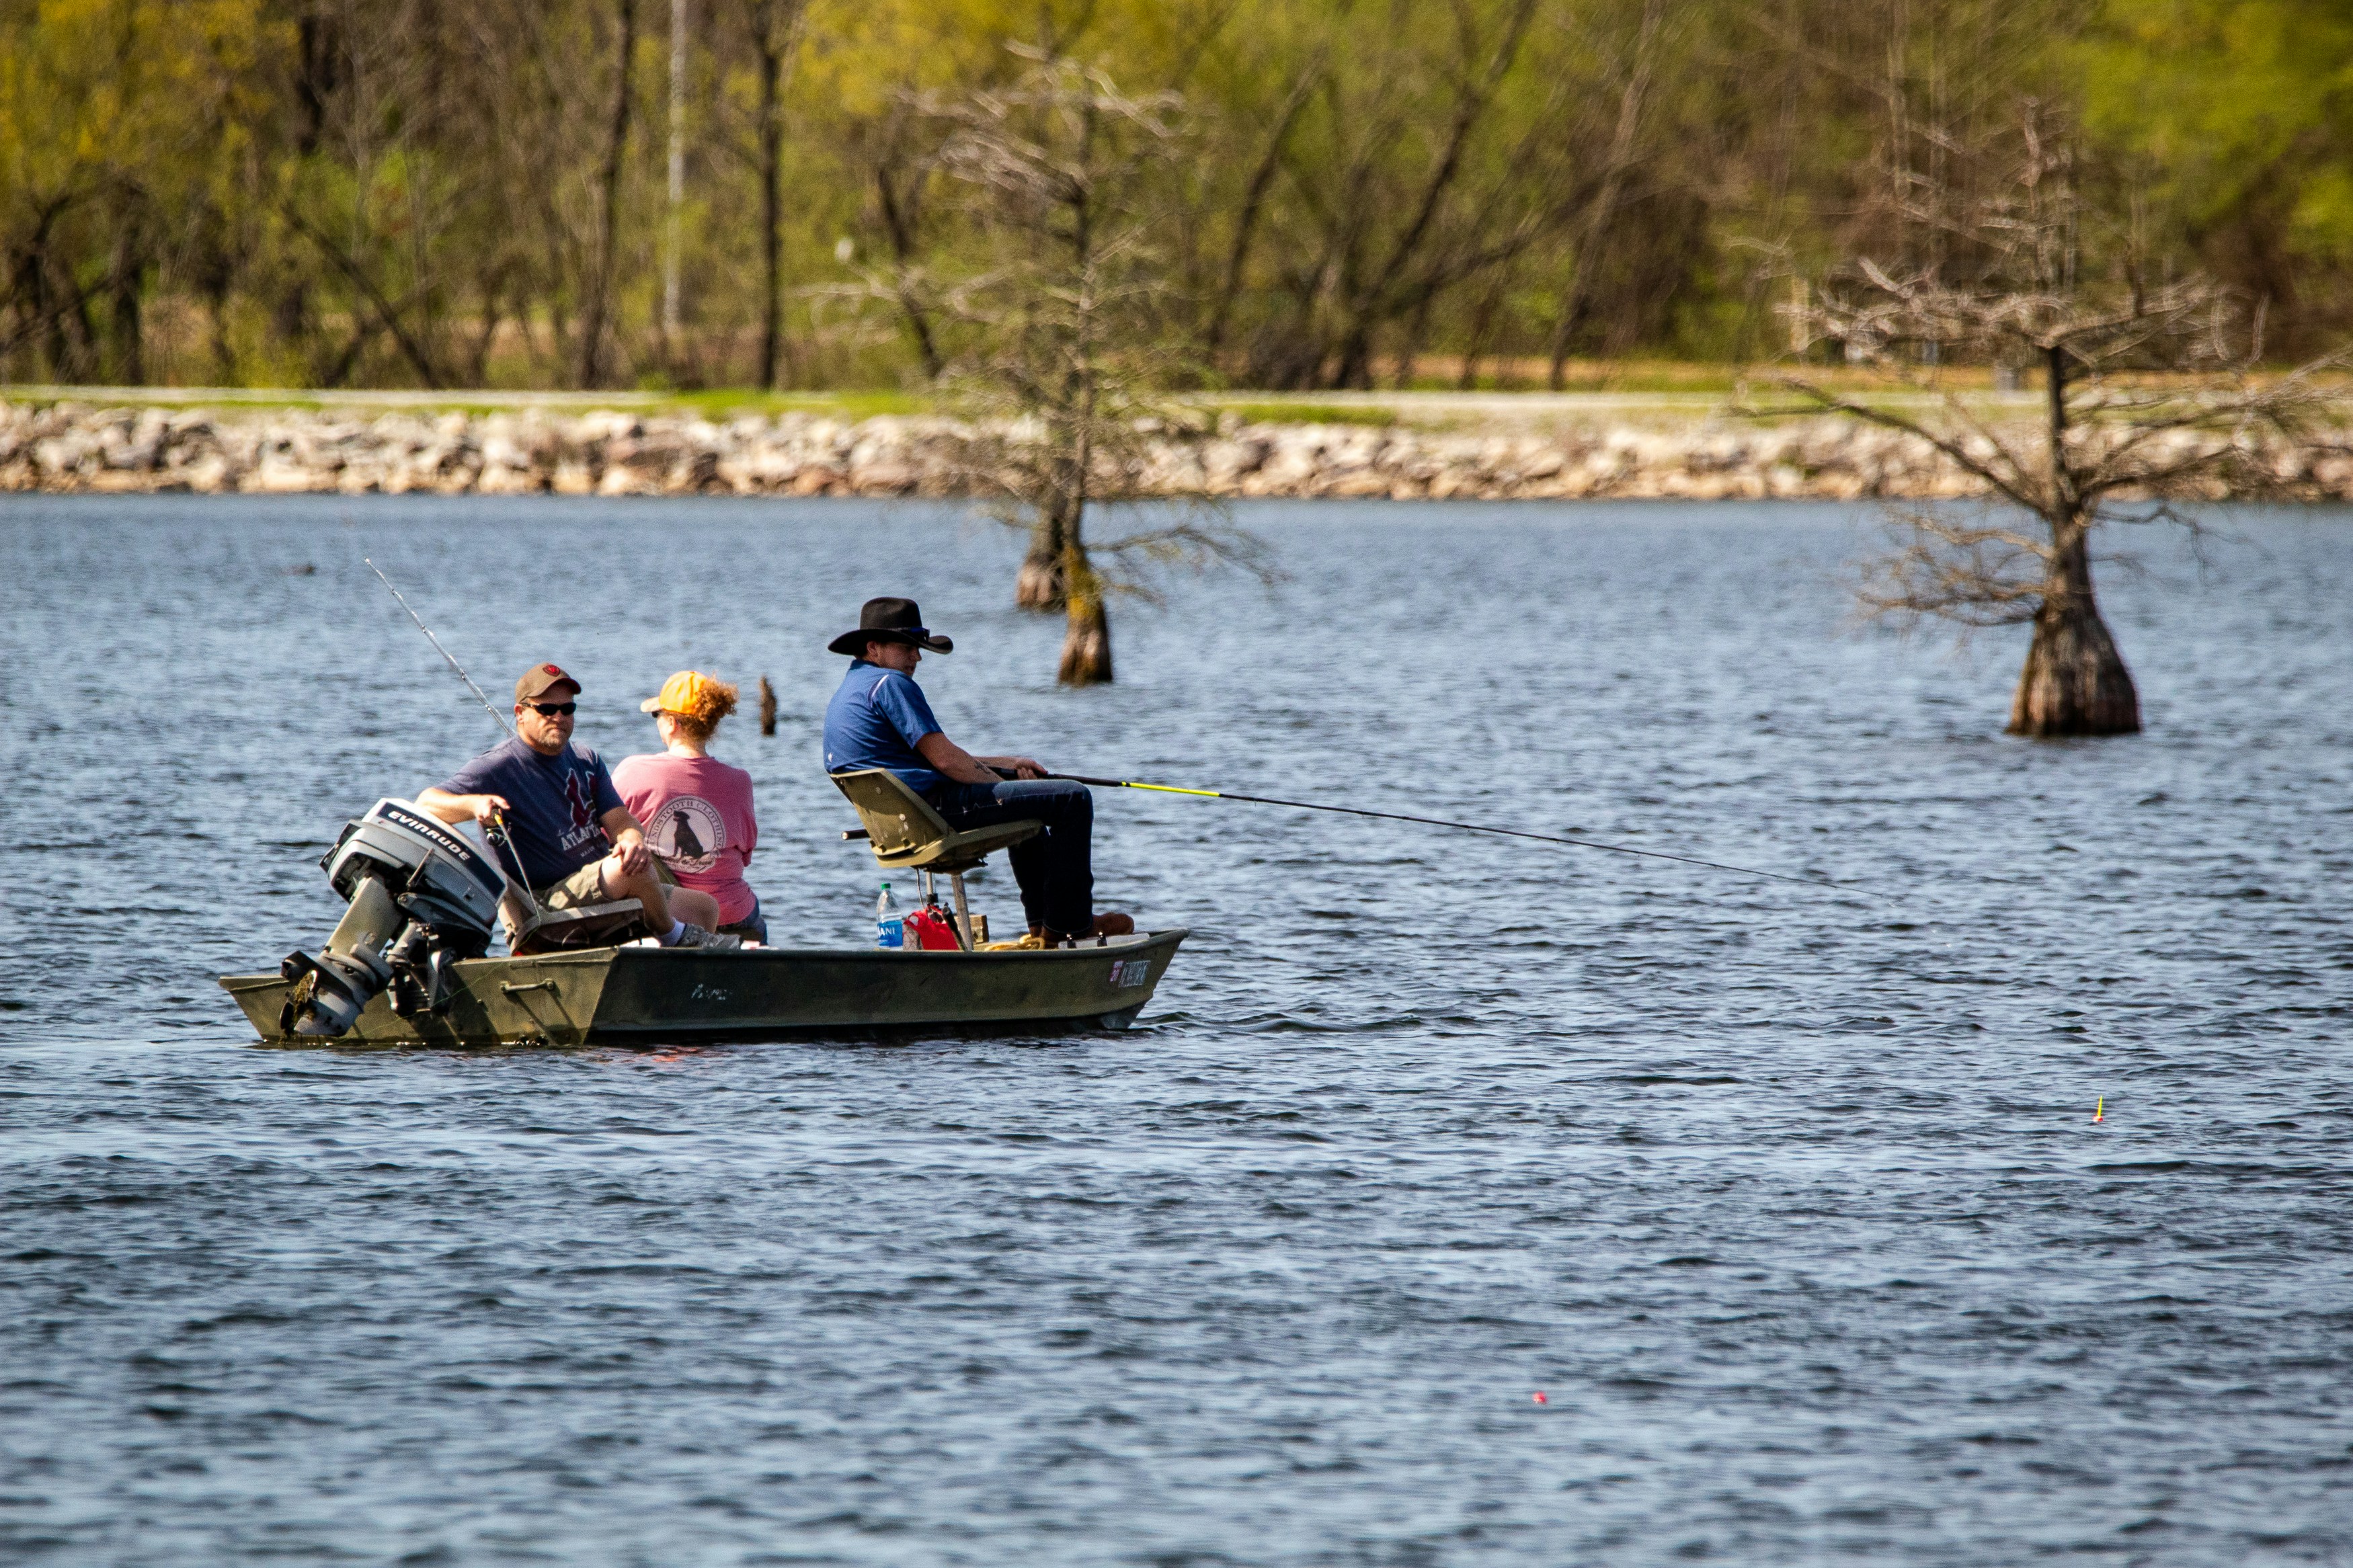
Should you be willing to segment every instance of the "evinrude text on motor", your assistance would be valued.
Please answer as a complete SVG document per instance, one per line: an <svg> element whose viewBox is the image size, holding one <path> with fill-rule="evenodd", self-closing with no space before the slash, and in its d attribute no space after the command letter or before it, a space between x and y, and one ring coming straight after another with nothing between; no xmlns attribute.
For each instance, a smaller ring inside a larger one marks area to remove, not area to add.
<svg viewBox="0 0 2353 1568"><path fill-rule="evenodd" d="M407 801L386 797L345 826L332 849L320 861L336 892L349 901L346 912L316 957L297 951L281 963L281 974L293 984L283 1006L282 1034L329 1038L349 1032L370 999L390 986L394 1011L403 1017L445 1011L454 992L449 965L487 953L506 882L495 866L450 828Z"/></svg>

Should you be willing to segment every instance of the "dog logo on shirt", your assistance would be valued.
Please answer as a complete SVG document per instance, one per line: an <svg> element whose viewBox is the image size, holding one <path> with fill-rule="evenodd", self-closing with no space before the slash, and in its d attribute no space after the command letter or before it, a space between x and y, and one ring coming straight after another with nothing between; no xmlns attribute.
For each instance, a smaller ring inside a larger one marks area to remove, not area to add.
<svg viewBox="0 0 2353 1568"><path fill-rule="evenodd" d="M683 795L668 800L656 811L647 827L649 845L676 872L702 872L712 868L727 845L727 833L724 821L717 808L700 796Z"/></svg>

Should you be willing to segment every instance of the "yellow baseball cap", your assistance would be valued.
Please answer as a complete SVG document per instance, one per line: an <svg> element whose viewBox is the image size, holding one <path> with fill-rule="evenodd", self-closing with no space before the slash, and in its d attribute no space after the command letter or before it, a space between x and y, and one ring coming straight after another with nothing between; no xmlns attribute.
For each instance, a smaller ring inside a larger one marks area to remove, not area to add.
<svg viewBox="0 0 2353 1568"><path fill-rule="evenodd" d="M649 713L667 712L694 718L703 712L718 684L698 671L685 670L673 674L664 684L658 695L640 703L641 711Z"/></svg>

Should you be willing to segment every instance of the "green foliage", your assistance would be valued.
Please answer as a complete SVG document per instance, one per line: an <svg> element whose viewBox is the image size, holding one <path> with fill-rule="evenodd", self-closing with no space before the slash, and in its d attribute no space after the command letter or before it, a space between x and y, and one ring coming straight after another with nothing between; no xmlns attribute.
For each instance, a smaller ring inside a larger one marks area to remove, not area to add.
<svg viewBox="0 0 2353 1568"><path fill-rule="evenodd" d="M874 275L970 281L1002 261L997 236L949 189L939 123L910 109L1012 83L1039 50L1101 70L1134 95L1180 94L1187 140L1138 198L1176 216L1156 246L1151 328L1161 363L1191 365L1194 384L1268 389L1594 383L1590 360L1765 357L1786 348L1773 279L1859 253L1919 266L1949 259L1918 191L2000 179L1957 154L2036 97L2081 131L2070 157L2099 208L2084 238L2097 263L2158 278L2201 266L2262 298L2282 353L2333 339L2353 316L2353 16L2342 0L2102 0L2090 10L2028 0L688 0L682 202L669 206L670 0L470 0L462 6L355 0L0 0L0 379L241 384L552 387L579 383L696 388L760 383L770 289L780 302L773 369L783 386L926 388L973 339L954 322L849 307ZM762 40L782 50L769 115ZM670 271L679 279L680 330L661 319ZM582 344L602 301L598 354Z"/></svg>
<svg viewBox="0 0 2353 1568"><path fill-rule="evenodd" d="M2130 156L2132 174L2179 234L2219 253L2222 269L2246 280L2269 259L2247 252L2274 241L2307 269L2353 259L2353 11L2337 0L2107 0L2100 27L2082 48L2088 120L2104 142Z"/></svg>

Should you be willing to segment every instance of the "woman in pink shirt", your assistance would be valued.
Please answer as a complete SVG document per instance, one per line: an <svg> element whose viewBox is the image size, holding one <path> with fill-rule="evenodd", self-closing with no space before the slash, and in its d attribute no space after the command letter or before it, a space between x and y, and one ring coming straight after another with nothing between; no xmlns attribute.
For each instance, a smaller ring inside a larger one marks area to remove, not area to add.
<svg viewBox="0 0 2353 1568"><path fill-rule="evenodd" d="M750 774L707 755L707 745L720 721L735 710L737 688L691 670L675 673L641 709L653 714L665 752L628 757L612 770L613 782L626 805L644 826L646 842L681 885L709 893L718 903L723 931L765 946L766 931L758 900L743 877L758 840Z"/></svg>

